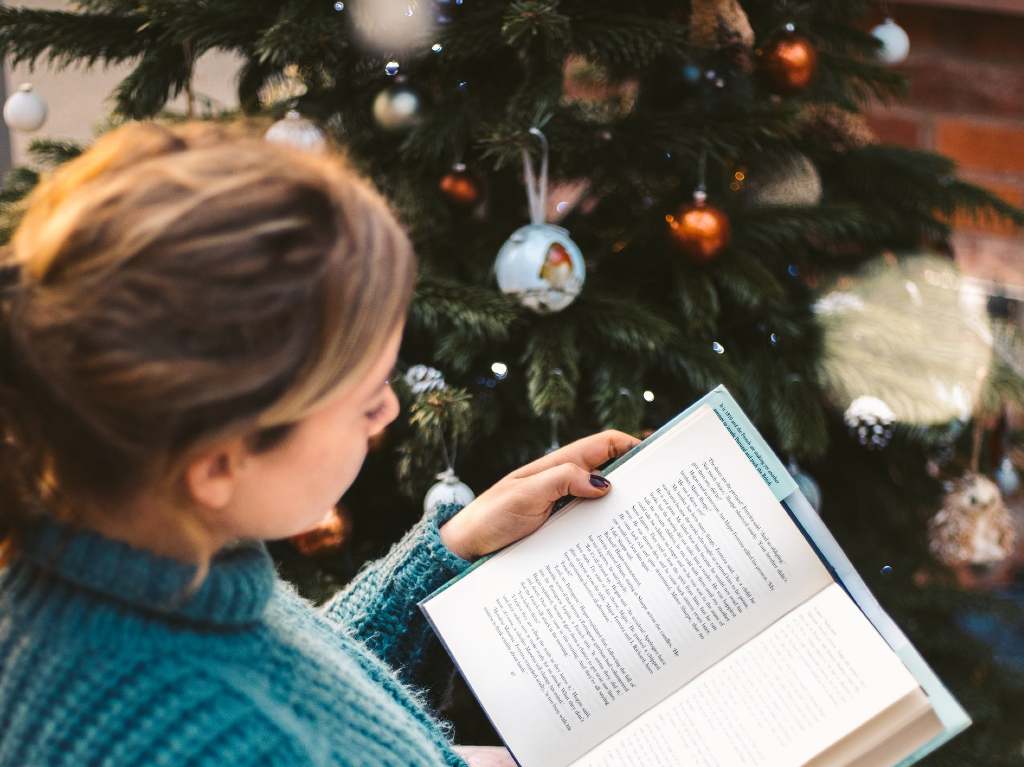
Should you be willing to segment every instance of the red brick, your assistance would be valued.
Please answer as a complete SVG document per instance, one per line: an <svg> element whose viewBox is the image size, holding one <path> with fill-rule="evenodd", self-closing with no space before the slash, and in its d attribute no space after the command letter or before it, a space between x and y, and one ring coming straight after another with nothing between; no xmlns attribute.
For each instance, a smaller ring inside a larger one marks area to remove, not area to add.
<svg viewBox="0 0 1024 767"><path fill-rule="evenodd" d="M1024 120L1024 63L1015 66L953 58L945 55L930 54L913 58L902 68L910 80L910 92L905 104L916 108L959 113L979 113L994 117Z"/></svg>
<svg viewBox="0 0 1024 767"><path fill-rule="evenodd" d="M867 113L866 117L869 125L882 143L899 145L904 147L917 148L923 147L924 137L922 121L918 116L909 114L898 114L880 109L876 109Z"/></svg>
<svg viewBox="0 0 1024 767"><path fill-rule="evenodd" d="M1010 173L1024 173L1024 123L991 123L974 121L969 119L938 117L935 128L935 149L940 153L951 157L965 168Z"/></svg>
<svg viewBox="0 0 1024 767"><path fill-rule="evenodd" d="M1024 47L1020 44L1024 36L1024 15L937 7L934 0L927 0L919 5L891 4L892 17L909 33L911 44L911 55L930 52L994 63L1021 64L1024 60ZM881 20L879 16L872 18L869 27Z"/></svg>

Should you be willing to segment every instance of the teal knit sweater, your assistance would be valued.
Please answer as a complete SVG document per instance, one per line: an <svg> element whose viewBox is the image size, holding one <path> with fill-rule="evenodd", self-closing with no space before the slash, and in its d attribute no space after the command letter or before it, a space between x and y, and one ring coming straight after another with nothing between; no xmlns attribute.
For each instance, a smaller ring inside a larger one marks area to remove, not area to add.
<svg viewBox="0 0 1024 767"><path fill-rule="evenodd" d="M442 652L415 603L469 565L442 545L437 526L458 509L449 505L420 521L385 557L366 566L352 583L322 608L315 608L278 577L264 544L250 540L219 552L201 589L188 600L174 599L195 569L92 533L47 520L29 533L14 561L0 572L0 766L9 767L112 765L281 765L401 765L465 765L452 750L445 727L430 716L415 688Z"/></svg>

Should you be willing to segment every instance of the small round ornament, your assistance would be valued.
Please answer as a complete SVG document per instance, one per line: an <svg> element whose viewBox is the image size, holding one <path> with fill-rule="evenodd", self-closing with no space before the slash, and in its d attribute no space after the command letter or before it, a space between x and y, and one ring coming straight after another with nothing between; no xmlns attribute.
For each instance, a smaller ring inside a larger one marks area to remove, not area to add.
<svg viewBox="0 0 1024 767"><path fill-rule="evenodd" d="M887 64L898 64L906 60L909 53L910 45L909 36L905 30L891 18L886 18L883 22L872 29L871 34L882 44L877 53L879 59Z"/></svg>
<svg viewBox="0 0 1024 767"><path fill-rule="evenodd" d="M728 217L719 209L706 203L706 193L698 189L694 194L694 203L684 206L674 215L670 214L665 217L669 227L669 232L675 244L697 262L706 263L715 259L728 244L730 237L730 226Z"/></svg>
<svg viewBox="0 0 1024 767"><path fill-rule="evenodd" d="M305 556L309 556L338 549L345 545L349 539L352 529L352 523L351 516L345 508L339 507L331 508L319 523L312 529L294 536L289 539L293 546Z"/></svg>
<svg viewBox="0 0 1024 767"><path fill-rule="evenodd" d="M1012 496L1021 488L1021 477L1013 462L1009 456L1004 456L994 474L995 480L1000 490L1004 496Z"/></svg>
<svg viewBox="0 0 1024 767"><path fill-rule="evenodd" d="M439 505L456 504L466 507L475 497L473 491L457 477L453 469L449 468L435 476L438 482L431 486L424 498L424 512L430 513L436 510Z"/></svg>
<svg viewBox="0 0 1024 767"><path fill-rule="evenodd" d="M322 152L326 149L327 143L324 133L315 123L304 117L297 110L289 110L284 117L270 126L264 135L264 139L270 142L283 144L314 152Z"/></svg>
<svg viewBox="0 0 1024 767"><path fill-rule="evenodd" d="M928 523L928 544L933 556L951 568L962 565L991 566L1004 560L1013 553L1016 536L1013 520L995 483L980 474L968 472L955 482L944 498L942 507Z"/></svg>
<svg viewBox="0 0 1024 767"><path fill-rule="evenodd" d="M439 183L439 190L446 199L456 207L466 209L474 207L479 201L481 197L481 185L474 176L468 172L465 163L456 163L449 172L442 177Z"/></svg>
<svg viewBox="0 0 1024 767"><path fill-rule="evenodd" d="M44 99L34 90L32 84L24 83L6 100L3 110L3 117L6 124L11 129L24 132L32 132L38 130L45 122L48 112L48 108Z"/></svg>
<svg viewBox="0 0 1024 767"><path fill-rule="evenodd" d="M526 225L516 230L500 248L495 265L495 273L499 287L503 293L514 295L522 305L538 313L557 312L569 306L581 292L585 278L585 267L580 248L570 239L568 230L552 224L540 223Z"/></svg>
<svg viewBox="0 0 1024 767"><path fill-rule="evenodd" d="M820 514L822 503L822 495L820 487L815 479L801 468L793 458L791 458L787 467L798 487L816 513Z"/></svg>
<svg viewBox="0 0 1024 767"><path fill-rule="evenodd" d="M873 396L862 396L855 399L844 412L844 421L852 436L856 438L860 445L870 450L883 449L890 443L894 432L893 426L895 418L893 412L885 402Z"/></svg>
<svg viewBox="0 0 1024 767"><path fill-rule="evenodd" d="M440 371L427 365L417 364L408 368L404 376L404 380L414 395L418 395L435 391L445 390L446 384L443 375Z"/></svg>
<svg viewBox="0 0 1024 767"><path fill-rule="evenodd" d="M797 92L807 87L812 80L816 71L818 55L815 46L806 38L790 30L792 25L787 25L787 31L776 38L760 52L760 69L769 88L775 92L784 94Z"/></svg>
<svg viewBox="0 0 1024 767"><path fill-rule="evenodd" d="M374 119L380 127L388 131L398 131L413 127L421 118L421 100L416 91L404 84L397 84L384 89L375 97L372 108Z"/></svg>

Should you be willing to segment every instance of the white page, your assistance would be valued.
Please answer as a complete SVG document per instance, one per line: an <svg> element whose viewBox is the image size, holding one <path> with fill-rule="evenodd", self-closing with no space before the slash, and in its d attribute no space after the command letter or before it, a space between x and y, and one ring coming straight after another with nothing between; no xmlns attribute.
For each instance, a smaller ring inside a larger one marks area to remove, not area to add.
<svg viewBox="0 0 1024 767"><path fill-rule="evenodd" d="M918 688L917 682L838 584L833 584L799 607L579 760L573 767L794 767L801 765Z"/></svg>
<svg viewBox="0 0 1024 767"><path fill-rule="evenodd" d="M833 581L761 477L710 408L704 406L609 475L614 489L602 499L571 503L533 535L503 551L423 605L500 734L524 767L564 767Z"/></svg>

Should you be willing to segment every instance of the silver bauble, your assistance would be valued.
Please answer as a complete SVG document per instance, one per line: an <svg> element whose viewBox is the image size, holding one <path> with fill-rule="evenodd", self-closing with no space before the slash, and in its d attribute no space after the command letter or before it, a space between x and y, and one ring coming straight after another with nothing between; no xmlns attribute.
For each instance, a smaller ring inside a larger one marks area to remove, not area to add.
<svg viewBox="0 0 1024 767"><path fill-rule="evenodd" d="M4 121L9 128L24 132L31 132L39 129L45 122L48 112L48 108L45 101L33 88L31 84L24 82L19 89L8 97L4 105L3 112Z"/></svg>
<svg viewBox="0 0 1024 767"><path fill-rule="evenodd" d="M798 488L805 497L815 512L820 514L822 502L822 494L819 486L815 479L798 465L795 460L791 459L787 468L796 483Z"/></svg>
<svg viewBox="0 0 1024 767"><path fill-rule="evenodd" d="M437 475L438 482L431 486L424 497L424 511L429 514L436 510L439 505L454 504L465 506L475 499L475 495L471 489L457 477L453 469L449 468Z"/></svg>
<svg viewBox="0 0 1024 767"><path fill-rule="evenodd" d="M903 62L909 54L910 45L909 34L891 18L886 18L883 23L874 27L871 32L872 36L879 40L882 44L877 53L879 59L888 64L897 64Z"/></svg>
<svg viewBox="0 0 1024 767"><path fill-rule="evenodd" d="M996 483L1004 496L1012 496L1020 489L1021 483L1021 477L1009 456L1004 456L1002 460L994 473Z"/></svg>
<svg viewBox="0 0 1024 767"><path fill-rule="evenodd" d="M579 248L570 238L567 229L550 224L529 224L517 229L501 247L495 263L495 273L499 287L503 293L514 295L522 305L538 313L557 312L569 306L581 292L585 278L585 264Z"/></svg>
<svg viewBox="0 0 1024 767"><path fill-rule="evenodd" d="M265 140L275 143L285 144L302 149L315 152L321 152L325 150L327 145L325 135L315 123L304 117L297 111L291 110L281 119L271 125L264 135Z"/></svg>
<svg viewBox="0 0 1024 767"><path fill-rule="evenodd" d="M399 131L413 126L420 120L421 100L417 92L405 85L396 85L383 89L375 98L373 104L373 115L375 120L381 128L390 131Z"/></svg>

